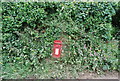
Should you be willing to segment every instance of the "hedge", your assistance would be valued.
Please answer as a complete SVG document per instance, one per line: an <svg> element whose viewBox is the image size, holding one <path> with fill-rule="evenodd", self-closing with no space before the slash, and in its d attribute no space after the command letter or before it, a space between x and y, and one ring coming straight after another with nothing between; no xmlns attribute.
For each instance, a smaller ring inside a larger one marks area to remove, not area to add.
<svg viewBox="0 0 120 81"><path fill-rule="evenodd" d="M22 64L27 67L33 66L31 67L34 68L38 67L42 60L43 60L50 57L52 45L54 40L62 40L65 44L63 55L66 55L60 59L62 62L68 64L81 64L82 67L86 67L86 69L97 71L102 70L118 70L118 57L117 59L118 51L117 43L114 43L108 42L114 39L114 35L115 29L112 25L112 18L116 13L116 8L118 7L118 3L108 2L30 2L20 2L16 3L8 2L2 2L2 14L3 28L2 26L3 40L2 38L3 46L2 52L3 56L3 66L4 66L8 63Z"/></svg>

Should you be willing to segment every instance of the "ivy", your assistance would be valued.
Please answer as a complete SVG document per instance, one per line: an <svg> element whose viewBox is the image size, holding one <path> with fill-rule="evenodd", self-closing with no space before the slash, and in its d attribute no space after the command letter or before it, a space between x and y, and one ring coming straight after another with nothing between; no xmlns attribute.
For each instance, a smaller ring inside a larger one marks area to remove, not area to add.
<svg viewBox="0 0 120 81"><path fill-rule="evenodd" d="M50 2L31 2L33 3L27 2L20 2L16 3L8 2L2 2L2 20L3 24L2 29L3 37L2 41L3 45L2 49L3 59L3 63L4 67L7 63L11 63L20 64L22 59L22 65L26 67L37 68L44 59L49 57L52 52L52 45L54 40L62 40L66 45L65 49L64 50L65 57L64 57L60 59L63 63L70 64L75 64L80 63L82 67L86 67L85 69L93 70L95 71L99 71L100 69L107 70L118 70L117 65L118 67L117 61L118 49L117 44L119 43L106 43L113 40L114 38L114 28L112 24L113 18L119 8L117 3L109 2Z"/></svg>

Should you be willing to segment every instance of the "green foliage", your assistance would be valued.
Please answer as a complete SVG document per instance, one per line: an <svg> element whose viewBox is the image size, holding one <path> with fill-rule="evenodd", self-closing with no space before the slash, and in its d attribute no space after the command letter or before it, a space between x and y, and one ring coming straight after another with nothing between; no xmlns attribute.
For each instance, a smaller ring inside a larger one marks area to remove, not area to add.
<svg viewBox="0 0 120 81"><path fill-rule="evenodd" d="M116 12L116 14L112 16L112 23L114 27L114 29L113 33L114 31L113 35L114 35L116 39L120 40L120 27L119 29L120 25L120 13L119 15L120 11L120 3L119 1L115 8Z"/></svg>
<svg viewBox="0 0 120 81"><path fill-rule="evenodd" d="M37 3L37 2L32 3L28 2L24 3L24 2L13 3L9 2L3 2L2 5L2 17L3 25L2 29L3 37L2 41L3 43L2 51L3 57L3 65L5 69L8 69L9 63L21 66L27 69L34 70L39 67L41 62L47 58L49 58L51 53L52 53L52 49L53 41L56 40L62 40L65 45L64 44L62 55L66 55L60 59L60 62L67 64L78 64L83 68L88 69L93 71L108 70L118 70L118 57L117 59L118 51L118 41L112 42L114 37L113 36L114 29L111 23L112 23L112 16L116 14L117 3L107 2L60 2L62 3L56 2L57 3L53 2L52 3L46 2L41 2Z"/></svg>

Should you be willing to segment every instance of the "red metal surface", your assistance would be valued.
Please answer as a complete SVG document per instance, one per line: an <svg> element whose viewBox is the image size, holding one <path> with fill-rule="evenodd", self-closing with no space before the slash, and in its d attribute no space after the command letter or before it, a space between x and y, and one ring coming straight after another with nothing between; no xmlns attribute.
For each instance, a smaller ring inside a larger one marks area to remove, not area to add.
<svg viewBox="0 0 120 81"><path fill-rule="evenodd" d="M57 58L59 58L61 56L62 46L62 41L60 40L56 40L54 41L53 50L52 57Z"/></svg>

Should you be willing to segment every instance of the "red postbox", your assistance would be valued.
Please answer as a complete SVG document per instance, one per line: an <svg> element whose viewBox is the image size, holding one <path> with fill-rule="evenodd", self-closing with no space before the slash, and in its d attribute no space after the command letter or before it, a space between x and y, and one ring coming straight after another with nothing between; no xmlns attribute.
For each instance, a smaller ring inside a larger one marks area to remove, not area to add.
<svg viewBox="0 0 120 81"><path fill-rule="evenodd" d="M62 46L62 41L58 40L56 40L54 41L53 50L52 57L57 58L59 58L61 56Z"/></svg>

